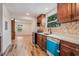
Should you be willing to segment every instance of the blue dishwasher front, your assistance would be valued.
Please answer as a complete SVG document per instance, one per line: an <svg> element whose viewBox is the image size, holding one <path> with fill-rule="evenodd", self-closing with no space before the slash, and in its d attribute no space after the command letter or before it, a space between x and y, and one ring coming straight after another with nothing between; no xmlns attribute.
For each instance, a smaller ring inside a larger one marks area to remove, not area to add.
<svg viewBox="0 0 79 59"><path fill-rule="evenodd" d="M47 51L51 53L51 54L55 56L59 56L59 43L52 40L47 40Z"/></svg>

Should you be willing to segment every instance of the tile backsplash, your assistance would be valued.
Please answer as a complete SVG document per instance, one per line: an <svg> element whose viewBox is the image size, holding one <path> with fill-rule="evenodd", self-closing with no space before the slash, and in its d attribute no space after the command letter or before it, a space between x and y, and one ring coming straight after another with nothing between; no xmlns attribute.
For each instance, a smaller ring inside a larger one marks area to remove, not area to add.
<svg viewBox="0 0 79 59"><path fill-rule="evenodd" d="M71 35L79 36L79 21L75 22L67 23L61 24L61 26L60 27L52 28L52 32L57 32L58 33Z"/></svg>

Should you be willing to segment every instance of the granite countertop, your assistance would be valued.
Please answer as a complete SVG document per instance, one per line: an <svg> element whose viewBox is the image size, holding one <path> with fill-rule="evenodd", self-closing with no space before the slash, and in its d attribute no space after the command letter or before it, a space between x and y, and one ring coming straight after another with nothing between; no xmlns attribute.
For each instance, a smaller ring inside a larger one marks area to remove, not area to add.
<svg viewBox="0 0 79 59"><path fill-rule="evenodd" d="M38 34L44 35L48 37L52 37L55 38L66 41L71 42L77 44L79 44L79 37L74 36L65 34L53 33L49 35L45 35L44 33L38 33Z"/></svg>

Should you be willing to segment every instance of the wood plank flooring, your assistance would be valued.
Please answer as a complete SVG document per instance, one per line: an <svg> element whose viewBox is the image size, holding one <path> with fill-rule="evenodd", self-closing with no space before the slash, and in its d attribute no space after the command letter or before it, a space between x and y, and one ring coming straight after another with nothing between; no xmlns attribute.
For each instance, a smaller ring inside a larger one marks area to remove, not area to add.
<svg viewBox="0 0 79 59"><path fill-rule="evenodd" d="M16 36L16 40L14 41L13 42L13 46L11 51L7 52L7 56L47 56L47 53L46 53L41 49L40 48L37 44L36 46L32 44L32 35L28 35L26 36Z"/></svg>

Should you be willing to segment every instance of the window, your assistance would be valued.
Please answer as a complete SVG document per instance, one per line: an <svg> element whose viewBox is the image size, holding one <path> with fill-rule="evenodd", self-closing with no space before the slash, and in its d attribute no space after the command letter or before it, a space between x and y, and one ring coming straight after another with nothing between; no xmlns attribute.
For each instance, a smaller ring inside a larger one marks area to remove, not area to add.
<svg viewBox="0 0 79 59"><path fill-rule="evenodd" d="M22 32L23 28L22 29L23 25L18 25L17 27L17 31L20 32Z"/></svg>
<svg viewBox="0 0 79 59"><path fill-rule="evenodd" d="M47 23L47 27L56 27L60 26L60 24L57 20L57 14L56 13L48 17Z"/></svg>

